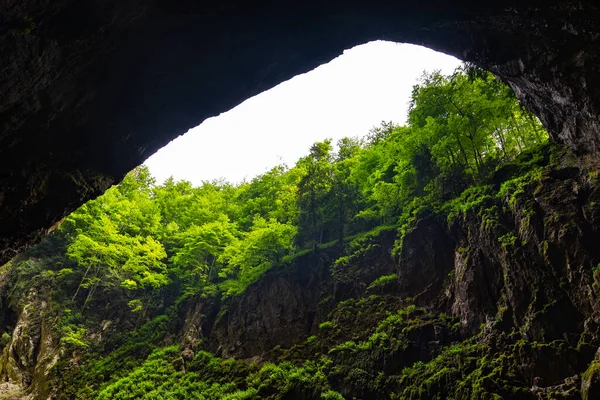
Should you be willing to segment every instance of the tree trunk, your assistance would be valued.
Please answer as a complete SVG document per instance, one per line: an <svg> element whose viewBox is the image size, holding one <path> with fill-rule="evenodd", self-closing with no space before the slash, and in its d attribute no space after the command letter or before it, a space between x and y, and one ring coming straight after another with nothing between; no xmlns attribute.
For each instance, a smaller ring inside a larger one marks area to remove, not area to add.
<svg viewBox="0 0 600 400"><path fill-rule="evenodd" d="M91 264L90 264L87 269L79 284L77 289L75 293L72 298L72 303L74 303L77 295L78 294L80 289L92 266Z"/></svg>

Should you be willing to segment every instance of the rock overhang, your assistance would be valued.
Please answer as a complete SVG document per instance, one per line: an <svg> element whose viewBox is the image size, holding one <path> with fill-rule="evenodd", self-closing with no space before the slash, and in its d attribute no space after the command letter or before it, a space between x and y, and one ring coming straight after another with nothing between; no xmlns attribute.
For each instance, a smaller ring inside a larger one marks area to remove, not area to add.
<svg viewBox="0 0 600 400"><path fill-rule="evenodd" d="M65 0L51 3L36 1L7 1L0 6L0 133L0 257L4 262L28 244L40 239L56 222L85 201L98 195L163 145L209 117L224 112L248 98L336 57L348 47L378 39L418 44L456 56L486 68L508 83L525 106L537 114L555 141L564 143L579 153L596 153L600 147L599 115L600 109L600 12L593 1L539 0L474 2L465 0L443 1L348 2L336 1L274 2L118 1L79 1Z"/></svg>

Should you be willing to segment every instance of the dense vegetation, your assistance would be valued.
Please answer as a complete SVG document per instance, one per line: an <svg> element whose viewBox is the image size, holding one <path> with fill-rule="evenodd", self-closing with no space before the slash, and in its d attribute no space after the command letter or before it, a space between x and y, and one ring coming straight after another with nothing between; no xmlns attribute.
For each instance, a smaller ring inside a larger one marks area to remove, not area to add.
<svg viewBox="0 0 600 400"><path fill-rule="evenodd" d="M393 384L385 381L386 357L406 348L408 335L427 326L444 326L452 333L458 322L447 316L431 315L427 310L374 295L362 300L366 308L386 301L386 307L373 307L373 326L364 327L368 335L339 343L334 339L343 329L340 313L360 300L337 305L329 321L321 323L319 335L310 338L291 353L271 355L280 362L248 363L242 360L223 360L203 351L201 342L191 360L183 360L173 338L169 339L180 305L194 295L216 299L224 305L271 269L282 266L315 249L335 249L338 266L350 263L354 253L368 251L368 238L382 231L397 231L397 250L414 221L427 209L452 217L469 205L474 193L490 195L488 185L499 167L516 159L524 151L544 145L548 137L537 119L520 107L511 91L489 74L466 66L450 76L426 73L413 91L407 126L384 123L363 138L344 138L334 145L329 139L317 143L292 167L280 165L248 182L236 185L216 180L194 188L189 182L168 180L158 185L143 165L127 175L121 183L67 217L53 234L4 267L16 292L34 286L49 293L62 351L74 357L62 359L54 366L61 395L67 398L133 399L260 398L289 396L341 399L343 395L333 390L337 382L368 387L374 397L381 390L396 391L401 399L431 389L416 373L422 370L436 371L436 363L475 364L485 350L478 345L448 348L427 364L417 361ZM89 337L90 327L118 317L123 325L121 334L101 343ZM352 374L355 370L336 361L345 358L361 364L361 370L380 371L381 382ZM396 278L391 274L372 283L369 290L375 292ZM328 342L332 347L317 359L304 357L322 351Z"/></svg>

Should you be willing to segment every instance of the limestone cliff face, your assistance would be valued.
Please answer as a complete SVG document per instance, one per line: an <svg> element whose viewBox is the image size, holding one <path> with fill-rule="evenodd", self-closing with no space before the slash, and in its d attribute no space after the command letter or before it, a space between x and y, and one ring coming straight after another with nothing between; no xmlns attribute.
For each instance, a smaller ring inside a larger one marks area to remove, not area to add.
<svg viewBox="0 0 600 400"><path fill-rule="evenodd" d="M210 336L209 347L213 352L224 357L246 358L256 356L260 356L277 346L286 348L291 347L313 330L317 321L317 314L319 310L319 303L327 294L325 289L328 283L327 254L317 252L297 258L288 268L267 273L264 277L247 289L244 293L227 304L216 320Z"/></svg>
<svg viewBox="0 0 600 400"><path fill-rule="evenodd" d="M45 317L48 305L47 296L42 295L32 288L17 307L17 319L10 339L3 349L0 359L0 373L4 378L5 384L0 387L1 398L45 399L50 397L49 380L50 371L59 358L59 353L55 339Z"/></svg>
<svg viewBox="0 0 600 400"><path fill-rule="evenodd" d="M329 313L338 302L363 295L371 282L383 275L395 274L397 268L389 252L394 242L395 232L386 232L377 238L371 249L343 266L334 266L333 263L340 254L338 248L318 249L297 258L284 268L272 270L250 287L241 295L225 305L216 319L210 334L209 347L212 352L223 357L250 358L264 355L275 347L290 348L312 334L318 332L318 324L326 320Z"/></svg>
<svg viewBox="0 0 600 400"><path fill-rule="evenodd" d="M522 193L510 192L502 205L503 210L486 230L481 219L494 218L494 215L467 215L452 233L463 250L455 253L455 270L450 299L453 313L460 317L465 325L485 322L496 315L501 316L501 322L518 328L522 334L531 339L548 341L564 338L568 335L582 332L585 326L597 325L599 313L597 274L600 257L598 246L600 239L597 222L600 197L595 173L588 175L572 167L554 171L537 183L526 186Z"/></svg>
<svg viewBox="0 0 600 400"><path fill-rule="evenodd" d="M480 205L456 217L450 222L433 217L424 218L413 231L406 236L398 267L401 290L416 299L420 304L445 308L460 319L463 326L470 329L497 317L502 317L498 322L519 328L524 335L541 340L551 340L563 337L565 333L582 331L585 324L598 324L598 274L600 233L598 227L600 198L596 170L569 167L555 170L541 177L539 181L506 193L505 200L488 198Z"/></svg>
<svg viewBox="0 0 600 400"><path fill-rule="evenodd" d="M269 274L232 302L217 321L210 337L212 349L223 356L262 357L277 345L288 348L319 332L318 324L339 315L340 301L354 297L369 299L374 293L387 296L387 306L374 306L373 315L396 302L406 298L436 315L448 315L459 324L449 327L428 325L412 335L404 350L381 359L388 369L435 357L443 343L466 341L488 347L490 360L503 359L504 368L511 371L514 389L496 388L496 392L514 398L534 399L551 393L569 398L593 398L599 389L600 375L596 353L600 346L600 249L600 191L599 168L593 161L572 161L543 173L526 183L505 187L495 196L481 196L476 204L447 219L431 214L423 214L416 226L405 235L398 259L390 256L391 242L381 235L380 244L346 266L342 273L316 253L293 266L291 270ZM359 318L340 320L347 328L346 338L360 337L360 324L368 320L364 310L358 309ZM340 377L340 386L344 395L371 398L364 386L354 386ZM375 289L370 285L376 277L395 272L397 279Z"/></svg>

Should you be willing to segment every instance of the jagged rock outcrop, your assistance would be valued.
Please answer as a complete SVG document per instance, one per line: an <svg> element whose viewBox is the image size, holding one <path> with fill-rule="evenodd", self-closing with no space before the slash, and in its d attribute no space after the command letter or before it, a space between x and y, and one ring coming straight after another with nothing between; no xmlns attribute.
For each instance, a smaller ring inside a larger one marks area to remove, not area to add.
<svg viewBox="0 0 600 400"><path fill-rule="evenodd" d="M268 274L231 303L211 334L212 346L225 356L268 358L291 346L288 357L309 357L324 348L336 367L329 378L337 389L347 397L377 398L378 394L367 376L350 378L348 374L361 370L395 374L419 361L442 363L442 347L461 342L456 354L470 354L456 371L447 370L448 375L417 375L384 390L402 390L415 386L410 398L430 398L433 393L447 393L449 379L461 379L470 387L512 398L532 399L549 397L594 399L600 387L598 355L600 344L600 315L599 311L600 265L598 217L600 213L600 165L592 158L573 158L546 154L561 160L551 169L538 170L525 178L511 180L510 166L497 172L503 179L497 185L484 188L468 200L460 199L460 212L448 212L448 219L430 211L421 215L416 225L405 234L398 259L391 256L392 244L384 231L374 243L385 244L354 255L342 265L332 265L317 253L286 271ZM375 336L367 336L386 317L407 304L424 307L401 312L405 321L395 348L370 348ZM319 296L319 287L327 288L329 295L337 284L338 296ZM324 269L313 268L320 258ZM395 271L397 279L389 279L389 271ZM352 280L362 269L363 277ZM476 363L483 356L487 362ZM387 278L377 281L378 274Z"/></svg>
<svg viewBox="0 0 600 400"><path fill-rule="evenodd" d="M596 272L600 259L596 246L600 238L594 215L600 200L596 179L597 169L580 171L571 167L555 170L535 182L508 192L501 210L478 211L478 215L465 215L461 234L455 236L465 248L457 257L453 286L453 311L467 321L474 323L484 322L483 317L492 318L496 315L504 321L520 329L521 333L532 340L547 341L564 339L571 334L577 335L583 331L585 321L598 325L598 289ZM483 226L486 222L490 223L488 230Z"/></svg>
<svg viewBox="0 0 600 400"><path fill-rule="evenodd" d="M50 396L49 381L50 371L59 358L59 353L52 332L52 328L47 326L48 322L44 318L47 311L47 296L42 295L32 288L23 299L18 312L18 316L9 342L5 345L0 358L0 375L4 377L4 384L0 386L0 398L29 399L44 399Z"/></svg>
<svg viewBox="0 0 600 400"><path fill-rule="evenodd" d="M213 297L199 295L191 298L179 307L180 313L178 316L178 321L180 326L178 335L181 339L181 344L184 349L192 351L198 347L204 341L208 338L213 327L215 319L219 310L219 304Z"/></svg>
<svg viewBox="0 0 600 400"><path fill-rule="evenodd" d="M249 287L243 294L231 300L217 318L210 336L209 348L216 354L225 357L234 357L239 358L260 356L277 346L287 348L297 343L300 338L307 336L314 329L320 301L327 295L324 289L328 287L328 254L321 252L316 252L298 258L287 268L269 272L257 282Z"/></svg>
<svg viewBox="0 0 600 400"><path fill-rule="evenodd" d="M582 376L581 388L582 400L591 400L600 396L600 349L596 352L596 356L588 368Z"/></svg>
<svg viewBox="0 0 600 400"><path fill-rule="evenodd" d="M369 290L369 284L381 276L397 273L396 264L391 257L389 249L394 245L395 231L384 231L374 239L368 251L355 255L346 262L335 265L334 261L340 256L340 250L336 247L322 249L318 248L293 260L285 268L277 268L268 272L258 281L247 288L245 292L227 302L215 320L209 336L209 349L219 356L242 358L261 357L275 347L290 348L306 337L317 332L319 323L325 320L336 304L345 300L359 297ZM194 320L206 319L206 314L201 314L201 318L196 317ZM201 299L197 304L203 304Z"/></svg>
<svg viewBox="0 0 600 400"><path fill-rule="evenodd" d="M506 0L482 2L455 0L369 2L311 1L291 4L266 2L252 3L237 0L220 3L188 1L73 1L50 2L10 0L0 4L0 252L0 262L7 261L27 245L40 239L57 221L85 201L95 197L164 144L209 117L227 110L249 97L334 58L346 48L375 39L414 43L442 51L487 68L509 83L521 100L539 116L555 141L562 142L581 153L598 151L600 140L598 117L600 109L600 66L599 11L593 0Z"/></svg>

